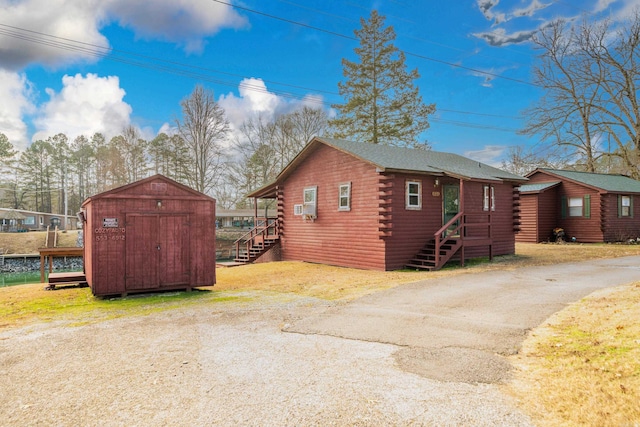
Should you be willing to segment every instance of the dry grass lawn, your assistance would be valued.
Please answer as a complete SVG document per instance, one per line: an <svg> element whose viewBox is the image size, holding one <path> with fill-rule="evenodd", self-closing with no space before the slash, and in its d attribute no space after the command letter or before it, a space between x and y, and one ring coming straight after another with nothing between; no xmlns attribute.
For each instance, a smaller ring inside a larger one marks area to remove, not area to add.
<svg viewBox="0 0 640 427"><path fill-rule="evenodd" d="M0 233L0 248L5 252L9 254L31 254L38 253L38 248L45 246L46 238L46 231L35 231L37 232L15 233ZM58 231L58 246L63 247L75 247L77 239L78 230L71 230L67 232Z"/></svg>
<svg viewBox="0 0 640 427"><path fill-rule="evenodd" d="M536 329L525 343L520 354L511 358L516 369L515 380L508 387L537 425L552 426L634 426L640 423L640 313L640 284L636 284L598 292L553 316L546 325Z"/></svg>

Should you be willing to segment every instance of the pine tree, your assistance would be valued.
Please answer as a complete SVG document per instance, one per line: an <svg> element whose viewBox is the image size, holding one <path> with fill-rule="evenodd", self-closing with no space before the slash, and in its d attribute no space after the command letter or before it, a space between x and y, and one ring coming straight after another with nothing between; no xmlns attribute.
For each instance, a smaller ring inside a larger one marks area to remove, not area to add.
<svg viewBox="0 0 640 427"><path fill-rule="evenodd" d="M354 31L361 45L354 50L360 62L353 62L346 59L342 60L345 81L339 83L339 91L347 103L332 106L338 111L338 117L330 122L334 129L334 137L386 145L415 147L426 146L426 141L419 141L421 134L429 128L428 116L435 111L435 104L424 104L414 81L420 77L417 69L407 72L404 53L393 44L396 36L393 27L384 27L384 17L373 11L369 20L361 19L362 28Z"/></svg>

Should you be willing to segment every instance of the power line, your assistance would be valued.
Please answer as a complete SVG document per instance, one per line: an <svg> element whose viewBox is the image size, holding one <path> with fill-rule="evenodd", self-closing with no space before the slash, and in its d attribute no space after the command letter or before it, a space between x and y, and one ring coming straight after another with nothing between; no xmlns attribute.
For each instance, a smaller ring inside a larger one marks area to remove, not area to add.
<svg viewBox="0 0 640 427"><path fill-rule="evenodd" d="M245 7L232 4L222 0L211 0L211 1L237 9L263 16L291 24L318 31L353 41L358 41L355 37L349 36L339 33L318 27L281 17L276 15L270 14ZM461 65L419 54L406 51L404 51L406 56L410 56L429 61L447 65L456 68L458 68L495 78L499 78L535 87L539 87L536 84L519 79L512 78L470 67L466 67Z"/></svg>
<svg viewBox="0 0 640 427"><path fill-rule="evenodd" d="M238 83L215 79L209 76L188 71L190 69L206 72L210 72L237 77L246 78L245 76L203 67L191 65L127 51L104 47L93 44L56 36L0 23L0 34L45 46L84 53L91 56L148 69L180 75L209 82L232 87L239 87L262 93L272 93L285 97L300 99L308 95L300 97L286 92L265 89L260 86L253 85L249 83ZM336 92L327 91L268 80L261 80L267 83L309 91L313 93L335 95L340 95ZM437 111L469 115L500 118L519 119L516 117L438 108ZM129 56L188 69L172 68L161 65L149 64L113 55L114 52ZM330 102L311 100L316 103L331 106Z"/></svg>
<svg viewBox="0 0 640 427"><path fill-rule="evenodd" d="M245 76L168 60L127 51L110 48L26 29L0 23L0 34L44 46L70 51L79 52L94 57L152 70L169 73L231 87L238 87L261 93L278 95L285 98L300 99L305 98L314 103L331 107L332 103L308 97L308 93L303 95L271 89L271 90L245 82L239 83L216 79L201 72L206 72L244 78ZM485 125L433 118L434 122L478 129L489 129L501 131L514 132L514 130ZM260 80L272 84L308 91L319 94L340 95L335 92L320 90L268 80ZM514 117L446 109L437 109L443 112L489 117L518 119Z"/></svg>

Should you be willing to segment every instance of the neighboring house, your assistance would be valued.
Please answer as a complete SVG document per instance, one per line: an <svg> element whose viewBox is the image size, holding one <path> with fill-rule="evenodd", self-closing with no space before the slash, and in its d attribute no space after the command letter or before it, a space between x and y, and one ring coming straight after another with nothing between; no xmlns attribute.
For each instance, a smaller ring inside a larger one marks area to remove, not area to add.
<svg viewBox="0 0 640 427"><path fill-rule="evenodd" d="M248 240L238 243L237 261L250 262L258 258L274 245L279 249L269 259L296 260L367 269L392 270L407 266L431 270L439 268L454 255L463 261L472 257L511 254L515 252L515 230L517 226L518 186L527 179L455 154L377 145L316 137L286 166L273 183L253 192L248 196L256 199L277 199L277 220L255 219L258 226Z"/></svg>
<svg viewBox="0 0 640 427"><path fill-rule="evenodd" d="M253 227L254 223L255 213L254 209L216 209L216 228L246 228ZM275 210L269 209L266 216L272 216L275 214Z"/></svg>
<svg viewBox="0 0 640 427"><path fill-rule="evenodd" d="M570 171L547 169L537 169L527 175L529 182L520 187L521 217L521 227L515 239L520 242L542 242L551 240L554 228L563 228L566 239L581 242L602 242L619 241L640 237L640 182L623 175L617 175Z"/></svg>
<svg viewBox="0 0 640 427"><path fill-rule="evenodd" d="M0 231L25 231L46 230L47 226L54 228L65 229L64 220L64 215L18 209L0 208ZM78 226L78 220L76 216L66 215L66 229L76 229Z"/></svg>

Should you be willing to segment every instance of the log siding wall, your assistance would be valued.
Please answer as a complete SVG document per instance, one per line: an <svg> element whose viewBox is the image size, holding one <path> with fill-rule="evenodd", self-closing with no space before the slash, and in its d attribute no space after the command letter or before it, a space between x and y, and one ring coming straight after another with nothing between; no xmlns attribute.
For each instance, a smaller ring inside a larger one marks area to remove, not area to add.
<svg viewBox="0 0 640 427"><path fill-rule="evenodd" d="M282 184L282 192L279 196L279 209L282 227L281 254L283 260L298 260L359 268L385 270L384 243L379 234L379 175L373 166L324 145L319 145ZM308 221L299 215L294 215L294 205L303 203L303 189L310 186L317 186L317 218ZM339 196L339 185L351 181L351 208L347 211L338 210Z"/></svg>

